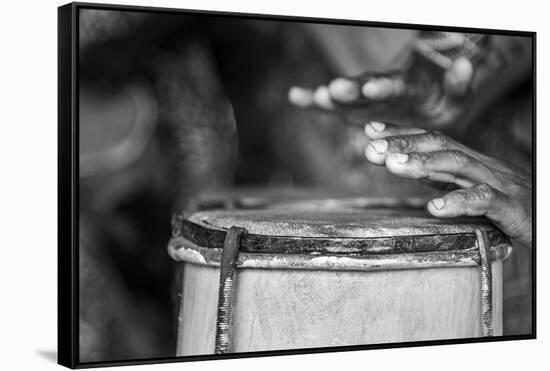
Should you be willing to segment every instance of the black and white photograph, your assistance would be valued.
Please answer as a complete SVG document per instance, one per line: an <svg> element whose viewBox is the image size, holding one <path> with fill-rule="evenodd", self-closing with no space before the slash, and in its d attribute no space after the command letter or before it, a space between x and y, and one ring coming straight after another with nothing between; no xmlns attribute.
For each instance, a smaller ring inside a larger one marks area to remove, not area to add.
<svg viewBox="0 0 550 371"><path fill-rule="evenodd" d="M527 339L535 339L535 65L536 33L528 30L388 23L383 19L363 21L75 3L59 7L59 191L58 362L72 368L161 361L221 360L227 358Z"/></svg>

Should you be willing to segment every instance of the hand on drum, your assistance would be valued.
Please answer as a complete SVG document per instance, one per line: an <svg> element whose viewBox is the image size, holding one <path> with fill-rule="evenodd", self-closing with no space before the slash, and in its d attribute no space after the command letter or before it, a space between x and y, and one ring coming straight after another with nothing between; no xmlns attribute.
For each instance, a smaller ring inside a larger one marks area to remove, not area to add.
<svg viewBox="0 0 550 371"><path fill-rule="evenodd" d="M475 151L438 132L433 132L415 128L375 122L365 125L365 133L372 140L365 150L366 159L376 165L384 166L392 173L402 177L454 184L459 188L431 201L427 205L428 211L436 217L445 218L461 216L485 216L497 225L505 234L523 244L532 245L532 221L531 214L532 194L531 175L526 172Z"/></svg>

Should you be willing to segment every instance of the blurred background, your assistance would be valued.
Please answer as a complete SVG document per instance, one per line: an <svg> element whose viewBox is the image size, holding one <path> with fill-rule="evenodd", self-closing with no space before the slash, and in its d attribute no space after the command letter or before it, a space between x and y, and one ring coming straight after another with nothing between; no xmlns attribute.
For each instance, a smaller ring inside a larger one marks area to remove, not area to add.
<svg viewBox="0 0 550 371"><path fill-rule="evenodd" d="M267 193L277 197L299 197L310 194L373 197L428 197L442 192L417 182L397 178L382 168L369 165L362 155L368 139L362 133L362 119L312 110L301 110L288 103L287 92L292 85L316 87L337 76L355 76L367 71L390 71L404 66L411 57L413 41L419 37L417 30L314 24L291 21L258 20L244 17L84 9L79 13L79 41L80 259L80 362L175 356L177 322L176 270L166 251L172 214L195 207L198 200L225 198L242 193ZM532 74L523 64L531 65L530 41L492 35L510 67L521 72L511 85L492 87L494 99L469 106L464 119L425 125L431 129L441 130L477 150L525 168L532 168ZM531 250L519 246L505 263L504 310L504 335L531 333ZM502 74L494 75L493 80L505 79Z"/></svg>

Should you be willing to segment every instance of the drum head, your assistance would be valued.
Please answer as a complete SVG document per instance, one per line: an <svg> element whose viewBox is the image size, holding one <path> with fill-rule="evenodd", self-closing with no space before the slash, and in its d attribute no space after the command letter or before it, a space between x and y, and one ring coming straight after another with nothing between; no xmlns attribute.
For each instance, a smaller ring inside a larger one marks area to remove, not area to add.
<svg viewBox="0 0 550 371"><path fill-rule="evenodd" d="M438 219L430 216L422 209L398 208L393 207L375 208L336 207L332 206L301 210L291 206L248 210L214 210L197 212L186 218L179 219L176 223L174 233L201 247L212 248L219 248L223 245L226 233L232 227L243 228L245 232L241 240L240 251L247 252L277 254L322 254L331 253L361 255L449 251L474 249L477 243L476 230L485 231L492 246L507 243L507 238L484 218Z"/></svg>
<svg viewBox="0 0 550 371"><path fill-rule="evenodd" d="M429 235L472 233L475 229L492 230L496 229L486 219L480 218L463 218L441 219L432 217L423 210L386 208L366 209L339 209L331 208L301 211L292 209L274 208L262 210L244 210L199 212L192 215L188 220L209 229L226 230L234 226L246 229L248 233L269 236L286 236L308 238L326 237L331 238L356 238L360 239L384 237Z"/></svg>

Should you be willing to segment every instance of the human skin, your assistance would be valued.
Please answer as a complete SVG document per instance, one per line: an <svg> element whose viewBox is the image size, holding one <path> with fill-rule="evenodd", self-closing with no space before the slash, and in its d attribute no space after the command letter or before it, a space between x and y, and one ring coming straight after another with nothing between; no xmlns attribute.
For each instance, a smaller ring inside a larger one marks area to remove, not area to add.
<svg viewBox="0 0 550 371"><path fill-rule="evenodd" d="M436 182L453 184L457 189L433 199L427 203L427 211L437 218L449 218L461 216L485 216L514 241L528 246L532 245L532 189L531 174L523 169L518 168L480 153L436 131L430 131L418 128L378 122L371 122L365 126L365 133L371 140L364 151L368 161L379 166L385 166L388 171L402 177Z"/></svg>
<svg viewBox="0 0 550 371"><path fill-rule="evenodd" d="M484 51L479 59L471 59L464 55L451 58L449 65L442 68L415 52L411 53L408 60L399 69L381 72L368 71L356 76L340 76L316 87L292 86L288 94L289 101L297 107L319 109L324 111L344 114L351 123L362 124L368 120L395 122L419 127L443 129L460 127L464 128L476 120L489 107L532 76L532 39L524 36L512 36L492 35L480 49Z"/></svg>
<svg viewBox="0 0 550 371"><path fill-rule="evenodd" d="M411 125L426 125L430 127L443 127L455 121L471 103L470 97L467 93L473 77L473 66L466 58L458 58L448 71L437 70L419 60L405 71L392 71L381 73L365 73L357 77L337 77L325 85L321 85L314 89L295 86L290 89L288 95L290 102L301 108L315 108L327 111L338 111L346 113L351 122L362 121L366 118L404 123Z"/></svg>

